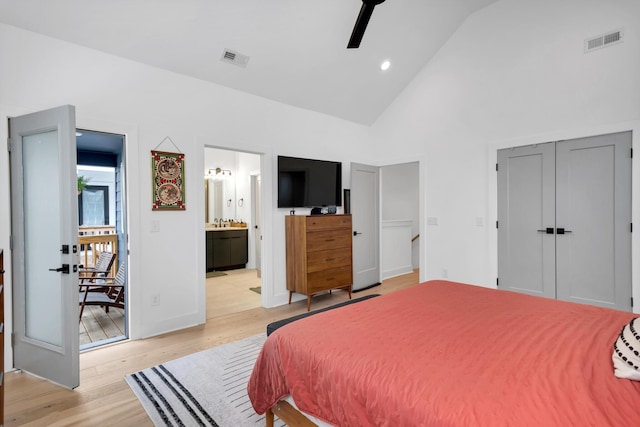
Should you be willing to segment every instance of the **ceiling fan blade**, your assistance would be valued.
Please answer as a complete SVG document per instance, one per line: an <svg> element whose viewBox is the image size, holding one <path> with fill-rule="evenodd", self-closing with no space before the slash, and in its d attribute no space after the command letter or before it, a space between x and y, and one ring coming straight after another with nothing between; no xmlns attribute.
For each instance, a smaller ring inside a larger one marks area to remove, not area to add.
<svg viewBox="0 0 640 427"><path fill-rule="evenodd" d="M365 31L374 9L376 5L381 3L385 0L364 0L361 8L353 30L352 34L348 43L347 48L357 48L359 47Z"/></svg>

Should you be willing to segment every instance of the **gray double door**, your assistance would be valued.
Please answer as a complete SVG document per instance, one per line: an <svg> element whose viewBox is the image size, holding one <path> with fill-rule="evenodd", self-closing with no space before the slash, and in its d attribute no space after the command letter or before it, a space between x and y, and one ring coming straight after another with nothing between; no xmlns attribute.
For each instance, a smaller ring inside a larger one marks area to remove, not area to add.
<svg viewBox="0 0 640 427"><path fill-rule="evenodd" d="M613 134L499 150L498 155L498 264L499 288L557 299L631 311L631 132Z"/></svg>

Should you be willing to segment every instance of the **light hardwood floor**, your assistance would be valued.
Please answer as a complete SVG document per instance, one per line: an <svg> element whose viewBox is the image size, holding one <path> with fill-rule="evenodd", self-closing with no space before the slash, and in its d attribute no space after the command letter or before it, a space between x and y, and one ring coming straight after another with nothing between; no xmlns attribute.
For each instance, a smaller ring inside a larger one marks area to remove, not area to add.
<svg viewBox="0 0 640 427"><path fill-rule="evenodd" d="M123 342L82 353L80 357L80 386L74 390L69 390L20 372L10 372L6 374L5 405L5 426L152 426L151 422L138 401L124 380L125 375L164 362L215 346L251 336L265 331L266 325L274 321L306 312L306 299L291 304L269 309L258 307L236 312L211 311L208 305L207 324L141 340ZM384 281L382 285L354 294L354 298L375 293L383 294L414 285L418 282L418 272L408 274ZM342 302L349 299L345 291L335 291L312 298L312 310ZM209 289L217 284L222 292L222 281L207 279L207 296L216 291ZM240 295L245 293L246 284L238 285ZM228 280L233 281L233 275L229 275ZM246 298L253 298L252 292Z"/></svg>
<svg viewBox="0 0 640 427"><path fill-rule="evenodd" d="M219 276L206 279L207 295L207 318L211 318L259 307L261 303L261 295L250 289L260 287L261 283L256 270L240 269L226 272ZM79 327L79 339L81 351L90 348L95 347L124 339L125 335L125 314L123 309L110 307L109 312L105 312L104 308L97 306L85 306Z"/></svg>
<svg viewBox="0 0 640 427"><path fill-rule="evenodd" d="M261 286L261 280L257 275L257 270L253 269L239 269L226 271L224 276L207 278L206 280L207 292L207 319L209 319L260 307L261 305L261 295L250 289Z"/></svg>

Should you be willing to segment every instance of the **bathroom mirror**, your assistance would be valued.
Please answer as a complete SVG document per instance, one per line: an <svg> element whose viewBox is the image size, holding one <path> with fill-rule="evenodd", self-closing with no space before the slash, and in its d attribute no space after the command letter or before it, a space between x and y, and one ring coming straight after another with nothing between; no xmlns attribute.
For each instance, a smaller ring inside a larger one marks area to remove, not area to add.
<svg viewBox="0 0 640 427"><path fill-rule="evenodd" d="M226 177L222 179L218 178L205 178L205 217L207 223L214 223L216 219L223 219L227 220L236 218L235 199L235 182L232 177Z"/></svg>

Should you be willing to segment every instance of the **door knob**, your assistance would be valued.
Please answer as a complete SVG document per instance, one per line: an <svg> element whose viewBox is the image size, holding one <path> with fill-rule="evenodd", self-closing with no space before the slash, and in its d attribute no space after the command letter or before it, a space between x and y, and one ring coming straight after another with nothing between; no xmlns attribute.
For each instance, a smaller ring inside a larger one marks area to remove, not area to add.
<svg viewBox="0 0 640 427"><path fill-rule="evenodd" d="M538 229L537 232L539 232L549 234L554 234L554 230L553 227L548 227L545 229Z"/></svg>
<svg viewBox="0 0 640 427"><path fill-rule="evenodd" d="M50 270L48 271L61 272L64 274L69 274L70 270L69 268L69 264L63 264L61 267L52 269L48 269Z"/></svg>
<svg viewBox="0 0 640 427"><path fill-rule="evenodd" d="M566 230L563 228L557 228L557 234L561 234L572 233L572 231L570 230Z"/></svg>
<svg viewBox="0 0 640 427"><path fill-rule="evenodd" d="M353 231L353 236L358 236L356 235L364 234L356 231Z"/></svg>

